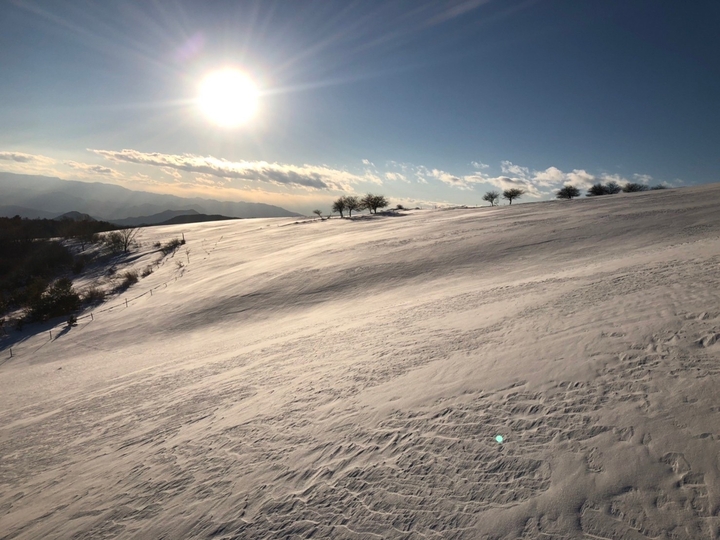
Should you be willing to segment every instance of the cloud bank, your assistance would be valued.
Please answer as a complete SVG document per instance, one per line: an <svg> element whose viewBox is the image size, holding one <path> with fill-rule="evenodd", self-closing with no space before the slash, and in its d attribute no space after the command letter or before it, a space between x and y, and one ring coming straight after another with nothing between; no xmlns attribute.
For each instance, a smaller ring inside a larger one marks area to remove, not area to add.
<svg viewBox="0 0 720 540"><path fill-rule="evenodd" d="M631 180L620 175L604 173L598 175L592 174L583 169L575 169L569 172L565 172L555 166L551 166L543 170L533 170L506 160L500 163L501 175L493 175L487 172L490 166L479 161L472 161L471 166L475 169L471 174L458 175L439 169L391 161L387 163L388 168L395 169L403 173L388 171L383 175L388 181L401 180L407 182L412 178L419 183L439 183L461 190L473 190L494 187L502 190L514 188L522 189L529 197L540 198L554 195L557 190L565 185L572 185L582 190L587 190L593 183L614 181L623 186L632 181L648 184L654 179L647 174L634 174Z"/></svg>
<svg viewBox="0 0 720 540"><path fill-rule="evenodd" d="M553 198L559 188L569 184L586 191L593 183L613 181L623 185L629 182L660 183L647 174L622 175L607 173L594 174L584 169L576 169L566 172L555 166L537 170L505 160L494 166L478 160L465 163L466 175L439 168L392 160L380 164L366 158L358 161L356 169L344 170L326 165L299 165L261 161L235 161L209 156L182 154L149 153L131 149L117 150L91 149L93 154L118 166L56 159L42 155L13 151L0 151L0 169L23 174L37 174L84 181L108 181L134 189L138 188L184 196L206 196L229 200L250 200L272 204L284 204L298 210L321 207L339 193L356 194L375 190L381 184L383 194L395 201L426 206L432 205L477 204L485 190L520 188L532 199ZM681 179L661 183L669 187L685 184Z"/></svg>
<svg viewBox="0 0 720 540"><path fill-rule="evenodd" d="M364 182L382 184L382 180L372 172L359 175L322 165L296 165L255 161L230 161L210 156L201 156L190 154L177 155L173 154L147 153L129 149L119 151L87 149L97 155L117 163L124 162L158 167L165 170L170 169L222 178L228 180L237 179L270 183L275 185L316 190L332 190L349 191L353 184Z"/></svg>

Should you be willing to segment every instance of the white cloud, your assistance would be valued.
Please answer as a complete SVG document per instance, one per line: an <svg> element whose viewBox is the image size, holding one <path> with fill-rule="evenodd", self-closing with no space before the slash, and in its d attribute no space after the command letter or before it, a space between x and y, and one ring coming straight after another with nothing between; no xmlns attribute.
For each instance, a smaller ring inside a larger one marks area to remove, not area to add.
<svg viewBox="0 0 720 540"><path fill-rule="evenodd" d="M543 195L531 181L525 178L521 178L505 176L499 176L497 177L489 177L485 178L485 182L501 189L502 190L517 188L521 189L530 196L538 198Z"/></svg>
<svg viewBox="0 0 720 540"><path fill-rule="evenodd" d="M77 170L84 173L97 174L107 176L118 177L122 176L119 172L112 168L96 164L90 164L71 161L64 161L63 164L68 166L73 169Z"/></svg>
<svg viewBox="0 0 720 540"><path fill-rule="evenodd" d="M479 169L486 169L490 167L489 165L479 161L474 161L470 163L474 168Z"/></svg>
<svg viewBox="0 0 720 540"><path fill-rule="evenodd" d="M20 174L40 175L61 177L63 173L56 168L57 160L43 155L12 151L0 151L0 169L4 171Z"/></svg>
<svg viewBox="0 0 720 540"><path fill-rule="evenodd" d="M464 189L468 187L464 180L459 177L438 169L432 169L430 172L430 176L441 181L442 182L452 186L457 187Z"/></svg>
<svg viewBox="0 0 720 540"><path fill-rule="evenodd" d="M399 173L391 172L386 172L384 176L388 180L393 181L397 181L408 182L407 177L404 175Z"/></svg>
<svg viewBox="0 0 720 540"><path fill-rule="evenodd" d="M550 187L561 183L565 181L566 175L558 168L552 166L543 171L534 171L533 176L533 182L538 185L544 187Z"/></svg>
<svg viewBox="0 0 720 540"><path fill-rule="evenodd" d="M182 178L182 174L178 170L167 167L161 167L161 171L165 174L175 179L176 180L181 180Z"/></svg>
<svg viewBox="0 0 720 540"><path fill-rule="evenodd" d="M614 182L620 185L624 185L630 182L629 180L617 174L613 174L603 173L600 177L602 181L606 183L609 182Z"/></svg>
<svg viewBox="0 0 720 540"><path fill-rule="evenodd" d="M19 152L9 152L5 151L0 153L0 160L18 163L49 164L53 164L57 162L53 159L42 155L30 154Z"/></svg>
<svg viewBox="0 0 720 540"><path fill-rule="evenodd" d="M566 175L565 184L570 184L580 189L586 189L590 187L593 183L597 182L597 178L593 175L584 170L580 169L576 169Z"/></svg>
<svg viewBox="0 0 720 540"><path fill-rule="evenodd" d="M501 168L502 172L506 174L510 174L515 176L525 178L529 176L530 172L528 168L516 165L509 161L501 161Z"/></svg>
<svg viewBox="0 0 720 540"><path fill-rule="evenodd" d="M127 149L116 151L88 149L92 152L114 162L123 162L174 169L186 172L204 174L222 178L264 182L282 186L297 187L316 190L336 190L349 191L353 184L365 182L381 184L382 180L376 175L366 172L363 176L325 166L280 164L261 161L230 161L210 156L201 156L190 154L179 155L158 153L146 153L135 150Z"/></svg>
<svg viewBox="0 0 720 540"><path fill-rule="evenodd" d="M647 185L651 182L652 182L653 178L652 176L645 174L634 174L633 177L637 182Z"/></svg>

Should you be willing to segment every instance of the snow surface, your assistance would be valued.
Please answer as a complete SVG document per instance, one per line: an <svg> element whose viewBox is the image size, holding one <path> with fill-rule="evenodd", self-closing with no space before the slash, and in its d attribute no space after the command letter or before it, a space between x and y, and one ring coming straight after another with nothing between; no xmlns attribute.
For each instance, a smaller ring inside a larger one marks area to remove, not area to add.
<svg viewBox="0 0 720 540"><path fill-rule="evenodd" d="M130 264L140 270L158 257L149 246L185 234L190 256L181 249L121 296L109 299L75 328L40 333L2 351L0 370L0 538L590 538L720 538L720 399L720 184L704 187L501 207L409 212L406 216L298 222L288 219L262 219L147 228L138 237L147 246Z"/></svg>

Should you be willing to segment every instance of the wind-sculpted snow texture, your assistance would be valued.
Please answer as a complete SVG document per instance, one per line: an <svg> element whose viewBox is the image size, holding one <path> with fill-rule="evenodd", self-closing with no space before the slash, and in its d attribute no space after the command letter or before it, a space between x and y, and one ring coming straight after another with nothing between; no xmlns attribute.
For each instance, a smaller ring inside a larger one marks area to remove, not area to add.
<svg viewBox="0 0 720 540"><path fill-rule="evenodd" d="M50 341L43 332L18 344L12 358L3 350L0 368L0 538L244 538L683 539L720 538L720 185L598 198L496 207L407 212L406 216L324 221L252 220L160 227L142 230L145 246L185 234L189 253L175 252L183 267L169 260L128 291L129 305L100 313ZM140 270L157 256L146 249L132 264Z"/></svg>

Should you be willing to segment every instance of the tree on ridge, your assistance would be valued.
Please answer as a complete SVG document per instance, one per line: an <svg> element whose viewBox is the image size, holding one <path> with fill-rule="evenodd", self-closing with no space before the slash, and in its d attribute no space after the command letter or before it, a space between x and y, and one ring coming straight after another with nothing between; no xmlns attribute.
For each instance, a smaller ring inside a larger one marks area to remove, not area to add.
<svg viewBox="0 0 720 540"><path fill-rule="evenodd" d="M484 194L482 198L482 200L488 202L493 206L498 203L498 202L500 198L500 194L498 191L492 190L494 191L489 191Z"/></svg>
<svg viewBox="0 0 720 540"><path fill-rule="evenodd" d="M519 188L509 188L511 189L504 190L502 195L504 199L508 200L511 206L513 200L519 198L526 193L524 190Z"/></svg>
<svg viewBox="0 0 720 540"><path fill-rule="evenodd" d="M566 185L561 188L557 193L557 199L565 199L570 200L576 197L580 196L581 192L577 187L570 185Z"/></svg>
<svg viewBox="0 0 720 540"><path fill-rule="evenodd" d="M646 185L638 183L627 183L621 190L626 193L641 192L646 191L650 188Z"/></svg>
<svg viewBox="0 0 720 540"><path fill-rule="evenodd" d="M611 181L606 184L598 183L593 184L588 190L587 196L597 196L615 194L619 193L622 189L620 185L613 181Z"/></svg>
<svg viewBox="0 0 720 540"><path fill-rule="evenodd" d="M345 200L345 197L343 196L334 201L332 207L332 212L336 212L339 213L341 218L344 218L343 213L347 208Z"/></svg>
<svg viewBox="0 0 720 540"><path fill-rule="evenodd" d="M352 215L352 210L358 210L362 208L362 204L358 197L354 196L347 196L343 198L345 202L345 207L348 211L350 218Z"/></svg>
<svg viewBox="0 0 720 540"><path fill-rule="evenodd" d="M382 195L375 195L368 192L361 200L362 207L366 208L372 213L377 214L377 208L383 208L389 206L389 203L386 198Z"/></svg>

